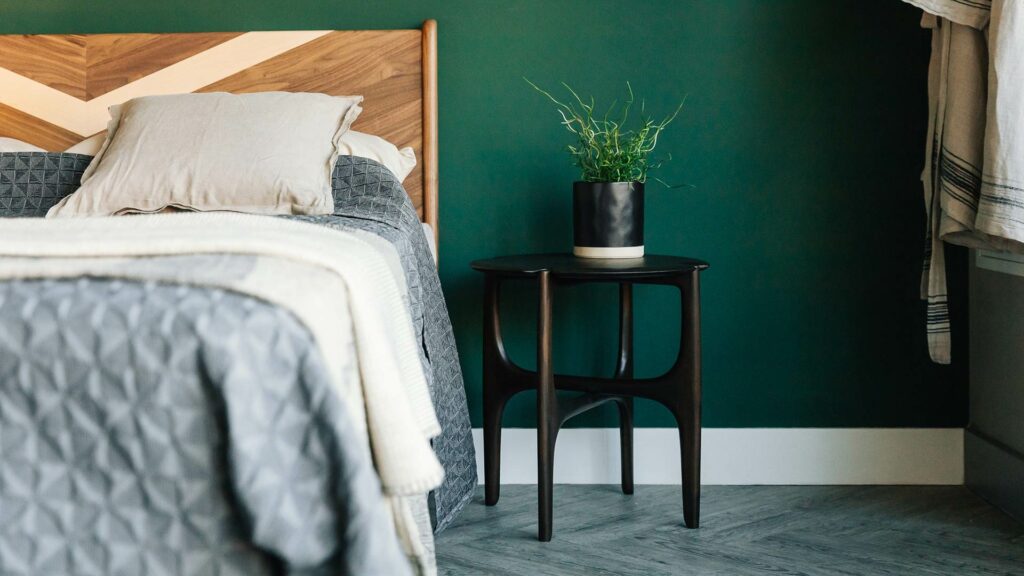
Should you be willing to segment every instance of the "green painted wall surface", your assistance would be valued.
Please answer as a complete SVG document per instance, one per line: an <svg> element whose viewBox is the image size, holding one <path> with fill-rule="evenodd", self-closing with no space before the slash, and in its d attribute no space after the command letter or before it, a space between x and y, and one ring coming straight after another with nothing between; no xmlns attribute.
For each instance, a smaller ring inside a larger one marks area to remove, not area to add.
<svg viewBox="0 0 1024 576"><path fill-rule="evenodd" d="M574 173L561 149L567 142L552 107L522 81L523 75L549 88L563 80L604 102L619 97L628 79L652 111L668 111L686 93L688 106L662 139L659 150L674 157L660 174L666 181L693 184L692 190L648 189L648 251L692 255L713 263L703 280L705 420L707 426L961 426L966 420L966 380L960 367L937 367L927 361L918 284L923 227L919 174L924 140L927 34L918 27L919 12L900 2L792 0L653 1L479 0L338 2L306 0L152 1L0 0L0 33L141 32L414 27L430 16L439 20L442 275L460 347L474 421L479 425L480 384L481 279L467 267L472 259L515 252L567 250L571 244L570 191ZM592 286L557 293L555 368L564 371L605 373L612 368L614 291ZM639 374L654 374L670 363L678 338L678 305L668 289L638 290L637 362ZM534 292L524 287L507 295L508 333L514 358L531 367ZM532 397L511 404L505 425L532 425ZM668 412L645 402L638 407L640 425L670 426ZM614 424L611 411L581 417L581 425Z"/></svg>

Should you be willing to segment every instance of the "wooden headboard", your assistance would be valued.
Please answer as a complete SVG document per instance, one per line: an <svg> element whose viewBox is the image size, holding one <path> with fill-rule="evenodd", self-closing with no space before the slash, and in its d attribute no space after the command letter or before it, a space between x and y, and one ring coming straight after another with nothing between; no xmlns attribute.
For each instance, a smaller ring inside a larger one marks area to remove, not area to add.
<svg viewBox="0 0 1024 576"><path fill-rule="evenodd" d="M364 95L363 111L353 128L385 138L401 147L413 146L419 164L404 183L423 221L438 229L436 22L428 19L419 30L357 31L305 31L226 33L57 35L0 35L0 136L15 138L57 152L106 129L108 107L138 96L172 93L225 91L238 93L264 91L318 92L334 95Z"/></svg>

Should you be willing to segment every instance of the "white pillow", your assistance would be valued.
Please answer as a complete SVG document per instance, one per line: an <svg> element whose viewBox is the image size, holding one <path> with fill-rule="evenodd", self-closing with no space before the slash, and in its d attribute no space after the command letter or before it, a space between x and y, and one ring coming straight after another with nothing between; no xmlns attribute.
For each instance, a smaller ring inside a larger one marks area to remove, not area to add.
<svg viewBox="0 0 1024 576"><path fill-rule="evenodd" d="M402 183L416 165L415 153L411 147L399 149L389 141L377 136L350 130L342 136L339 146L339 153L343 155L356 156L371 159L380 163L390 170Z"/></svg>
<svg viewBox="0 0 1024 576"><path fill-rule="evenodd" d="M334 209L330 178L339 150L340 139L361 111L362 96L338 97L309 93L266 92L246 94L212 93L141 97L111 108L111 119L104 144L82 176L82 187L49 210L48 217L74 217L157 212L169 209L204 211L224 210L260 214L331 214Z"/></svg>
<svg viewBox="0 0 1024 576"><path fill-rule="evenodd" d="M106 130L78 143L65 150L66 153L79 154L91 156L97 156L101 149L106 138Z"/></svg>
<svg viewBox="0 0 1024 576"><path fill-rule="evenodd" d="M28 143L16 139L5 137L0 137L0 153L33 152L46 152L46 150Z"/></svg>
<svg viewBox="0 0 1024 576"><path fill-rule="evenodd" d="M378 136L350 130L342 135L338 148L339 154L367 158L377 161L386 167L402 181L410 174L416 164L415 151L410 147L399 149L392 143ZM94 156L98 154L105 139L105 133L99 133L67 149L66 152Z"/></svg>

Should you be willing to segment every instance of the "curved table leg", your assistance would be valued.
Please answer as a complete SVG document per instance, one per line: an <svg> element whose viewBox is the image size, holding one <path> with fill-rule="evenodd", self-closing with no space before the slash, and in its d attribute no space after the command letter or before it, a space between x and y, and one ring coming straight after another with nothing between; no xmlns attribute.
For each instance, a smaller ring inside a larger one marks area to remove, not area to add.
<svg viewBox="0 0 1024 576"><path fill-rule="evenodd" d="M500 354L501 337L499 311L500 291L500 280L488 274L485 278L483 364L483 408L485 504L491 507L498 502L500 493L500 465L502 416L507 397L501 386L498 370L501 361Z"/></svg>

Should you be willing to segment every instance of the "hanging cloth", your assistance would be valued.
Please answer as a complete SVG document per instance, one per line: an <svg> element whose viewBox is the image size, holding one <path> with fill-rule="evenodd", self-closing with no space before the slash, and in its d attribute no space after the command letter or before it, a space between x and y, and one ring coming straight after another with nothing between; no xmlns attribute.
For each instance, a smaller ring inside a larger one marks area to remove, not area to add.
<svg viewBox="0 0 1024 576"><path fill-rule="evenodd" d="M927 216L926 247L921 290L922 298L927 300L927 331L930 356L934 362L949 364L951 344L943 242L975 248L1024 253L1024 0L903 0L925 10L921 26L932 30L932 50L928 74L929 122L924 169L922 178Z"/></svg>

